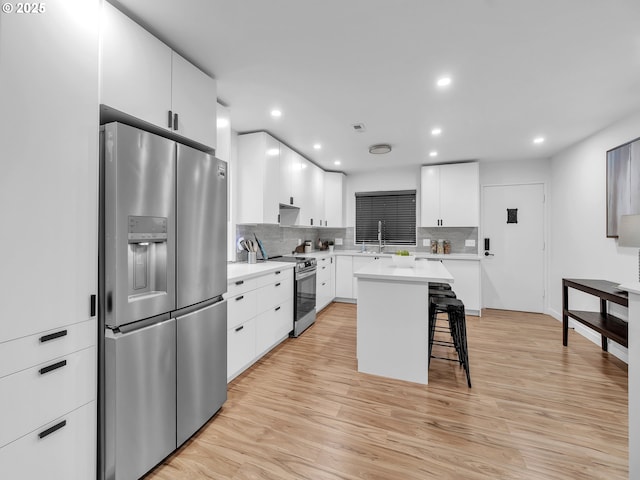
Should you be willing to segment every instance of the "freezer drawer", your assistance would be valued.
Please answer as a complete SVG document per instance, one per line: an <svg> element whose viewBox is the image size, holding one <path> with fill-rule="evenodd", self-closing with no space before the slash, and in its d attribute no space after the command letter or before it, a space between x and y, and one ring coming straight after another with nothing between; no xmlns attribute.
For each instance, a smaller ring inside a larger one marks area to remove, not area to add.
<svg viewBox="0 0 640 480"><path fill-rule="evenodd" d="M138 330L115 334L108 330L105 342L105 480L133 480L141 477L173 451L176 447L176 320L157 318L157 322Z"/></svg>
<svg viewBox="0 0 640 480"><path fill-rule="evenodd" d="M181 445L211 418L220 408L227 398L227 301L223 301L177 318L177 446Z"/></svg>

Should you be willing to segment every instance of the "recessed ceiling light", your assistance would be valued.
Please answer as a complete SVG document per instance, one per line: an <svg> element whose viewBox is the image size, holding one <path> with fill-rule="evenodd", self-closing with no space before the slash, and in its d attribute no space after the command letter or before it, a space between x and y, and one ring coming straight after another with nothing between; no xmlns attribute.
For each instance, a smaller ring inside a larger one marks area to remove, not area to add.
<svg viewBox="0 0 640 480"><path fill-rule="evenodd" d="M322 145L318 143L317 143L313 145L313 148L316 150L320 150L322 147Z"/></svg>
<svg viewBox="0 0 640 480"><path fill-rule="evenodd" d="M436 157L438 154L438 152L434 150L435 151L430 151L429 154L430 157Z"/></svg>
<svg viewBox="0 0 640 480"><path fill-rule="evenodd" d="M341 165L341 161L340 160L336 160L335 162L334 160L334 165Z"/></svg>
<svg viewBox="0 0 640 480"><path fill-rule="evenodd" d="M223 128L228 126L229 124L229 120L226 118L218 118L217 121L217 127L219 128Z"/></svg>
<svg viewBox="0 0 640 480"><path fill-rule="evenodd" d="M433 136L437 136L441 134L442 133L442 129L438 127L431 129L431 133Z"/></svg>
<svg viewBox="0 0 640 480"><path fill-rule="evenodd" d="M270 148L272 149L268 149L266 153L267 153L268 156L275 156L279 154L279 148Z"/></svg>
<svg viewBox="0 0 640 480"><path fill-rule="evenodd" d="M442 77L437 80L437 86L440 87L445 87L450 85L452 81L452 80L450 77L446 76L444 77Z"/></svg>
<svg viewBox="0 0 640 480"><path fill-rule="evenodd" d="M275 109L271 111L271 116L275 118L278 118L282 116L282 112L279 110Z"/></svg>
<svg viewBox="0 0 640 480"><path fill-rule="evenodd" d="M533 139L533 143L536 144L540 144L544 142L545 140L545 138L540 136Z"/></svg>

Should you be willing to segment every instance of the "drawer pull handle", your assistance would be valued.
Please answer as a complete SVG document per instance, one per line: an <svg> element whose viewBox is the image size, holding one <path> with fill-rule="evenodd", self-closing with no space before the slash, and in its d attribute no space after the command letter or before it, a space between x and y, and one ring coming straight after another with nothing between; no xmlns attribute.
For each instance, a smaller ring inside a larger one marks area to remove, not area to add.
<svg viewBox="0 0 640 480"><path fill-rule="evenodd" d="M275 287L279 287L281 284L282 283L279 283L275 284Z"/></svg>
<svg viewBox="0 0 640 480"><path fill-rule="evenodd" d="M244 327L244 325L240 326L235 329L235 332L237 332L241 331Z"/></svg>
<svg viewBox="0 0 640 480"><path fill-rule="evenodd" d="M238 301L243 299L245 297L242 295L238 297L234 300Z"/></svg>
<svg viewBox="0 0 640 480"><path fill-rule="evenodd" d="M244 281L242 280L238 281L237 282L236 280L235 285L240 285L244 284Z"/></svg>
<svg viewBox="0 0 640 480"><path fill-rule="evenodd" d="M51 334L45 335L39 338L40 343L44 343L67 335L68 331L66 329Z"/></svg>
<svg viewBox="0 0 640 480"><path fill-rule="evenodd" d="M277 275L281 274L281 271L277 271L276 270L275 275Z"/></svg>
<svg viewBox="0 0 640 480"><path fill-rule="evenodd" d="M38 434L39 438L42 439L60 429L66 426L66 420L63 420L57 424L43 431Z"/></svg>
<svg viewBox="0 0 640 480"><path fill-rule="evenodd" d="M325 286L326 284L326 282L324 282L323 281L322 286Z"/></svg>
<svg viewBox="0 0 640 480"><path fill-rule="evenodd" d="M281 306L279 306L275 308L275 311L277 311L281 309Z"/></svg>
<svg viewBox="0 0 640 480"><path fill-rule="evenodd" d="M68 361L64 360L42 368L39 371L40 374L43 375L55 370L63 367L67 365L67 362Z"/></svg>

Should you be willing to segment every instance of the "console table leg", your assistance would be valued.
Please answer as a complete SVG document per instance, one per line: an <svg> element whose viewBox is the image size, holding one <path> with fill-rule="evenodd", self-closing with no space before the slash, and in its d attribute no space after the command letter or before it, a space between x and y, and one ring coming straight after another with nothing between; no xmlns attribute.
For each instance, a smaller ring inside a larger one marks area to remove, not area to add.
<svg viewBox="0 0 640 480"><path fill-rule="evenodd" d="M606 316L607 312L607 302L606 300L601 298L600 301L600 311L602 315ZM608 340L606 336L602 335L601 336L601 342L602 350L606 352L608 351Z"/></svg>

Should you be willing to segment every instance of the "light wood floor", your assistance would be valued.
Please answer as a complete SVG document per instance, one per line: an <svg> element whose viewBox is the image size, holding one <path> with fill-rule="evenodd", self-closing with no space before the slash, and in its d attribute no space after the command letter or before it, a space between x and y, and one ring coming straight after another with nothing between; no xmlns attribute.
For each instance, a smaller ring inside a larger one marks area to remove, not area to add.
<svg viewBox="0 0 640 480"><path fill-rule="evenodd" d="M463 370L451 362L432 360L428 387L357 373L356 368L356 306L336 303L322 311L313 327L297 339L289 339L229 385L229 398L218 415L184 446L147 477L154 480L209 479L329 480L522 479L627 479L628 470L627 365L570 330L569 347L562 347L561 323L545 315L487 310L482 318L468 316L467 325L473 389L467 388Z"/></svg>

